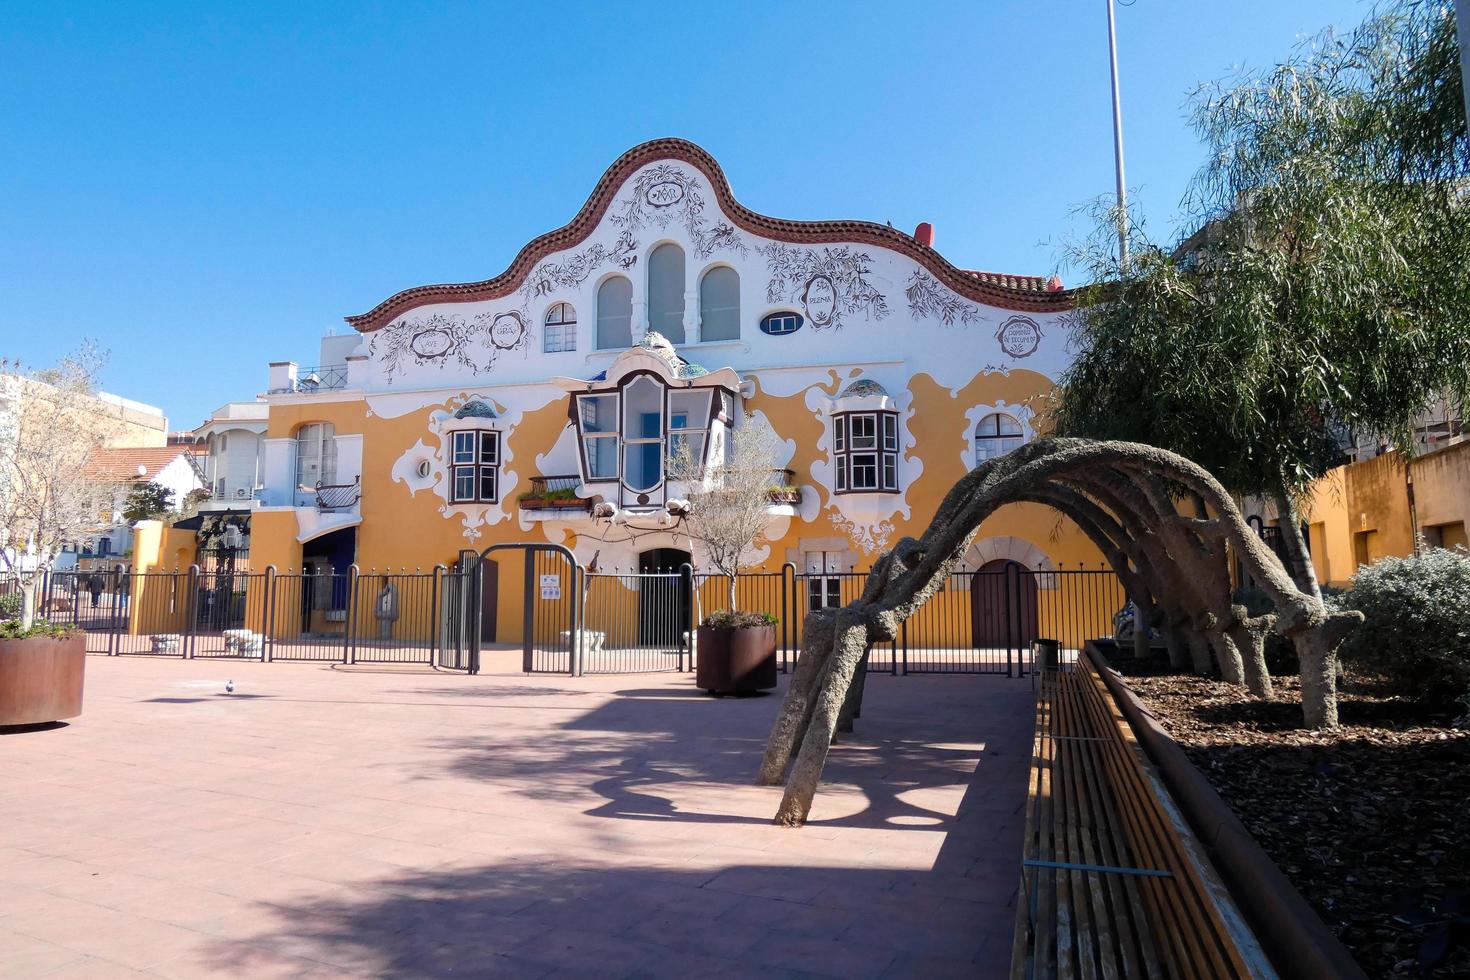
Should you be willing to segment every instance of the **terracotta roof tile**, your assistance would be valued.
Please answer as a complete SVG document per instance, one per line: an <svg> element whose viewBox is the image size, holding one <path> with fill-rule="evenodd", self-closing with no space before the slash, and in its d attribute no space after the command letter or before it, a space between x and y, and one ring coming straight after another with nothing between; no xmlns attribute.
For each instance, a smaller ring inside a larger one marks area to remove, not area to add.
<svg viewBox="0 0 1470 980"><path fill-rule="evenodd" d="M576 246L592 233L611 204L615 191L638 169L657 160L676 159L692 165L707 177L720 207L741 229L767 238L801 244L853 242L882 246L910 257L955 292L977 302L1008 309L1035 312L1059 312L1073 309L1071 290L1047 291L1044 277L999 275L957 269L932 248L890 226L864 221L796 221L774 218L751 211L736 201L720 166L708 152L688 140L669 138L645 142L626 152L606 171L577 215L566 226L538 237L523 247L503 274L481 282L419 286L399 292L366 313L344 318L359 332L379 330L400 315L419 306L448 302L476 302L504 297L517 290L538 261L549 254Z"/></svg>
<svg viewBox="0 0 1470 980"><path fill-rule="evenodd" d="M160 471L177 458L193 452L191 448L174 445L161 447L123 448L106 448L95 451L90 458L84 472L85 477L92 480L121 482L154 479ZM144 473L140 475L139 466L144 467Z"/></svg>

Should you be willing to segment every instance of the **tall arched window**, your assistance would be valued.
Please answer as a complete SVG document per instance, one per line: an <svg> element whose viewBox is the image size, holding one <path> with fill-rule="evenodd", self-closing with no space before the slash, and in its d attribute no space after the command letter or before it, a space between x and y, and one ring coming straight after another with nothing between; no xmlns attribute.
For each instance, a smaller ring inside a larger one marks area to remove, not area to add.
<svg viewBox="0 0 1470 980"><path fill-rule="evenodd" d="M631 326L632 316L632 285L630 280L621 276L615 276L602 283L597 294L596 329L596 345L598 349L618 349L632 346Z"/></svg>
<svg viewBox="0 0 1470 980"><path fill-rule="evenodd" d="M576 317L574 309L570 304L563 302L553 305L546 313L543 330L543 352L557 352L576 351Z"/></svg>
<svg viewBox="0 0 1470 980"><path fill-rule="evenodd" d="M684 319L685 257L682 248L672 243L666 243L653 250L648 259L648 295L649 329L660 333L675 345L685 343Z"/></svg>
<svg viewBox="0 0 1470 980"><path fill-rule="evenodd" d="M975 431L976 463L997 457L1016 449L1024 443L1024 431L1019 421L1010 415L1003 413L990 413L981 419Z"/></svg>
<svg viewBox="0 0 1470 980"><path fill-rule="evenodd" d="M314 487L318 485L330 485L336 482L337 449L335 443L335 429L332 423L319 422L305 424L298 430L296 438L297 487Z"/></svg>
<svg viewBox="0 0 1470 980"><path fill-rule="evenodd" d="M739 278L734 269L722 265L709 270L700 281L700 337L701 341L734 340L740 337Z"/></svg>

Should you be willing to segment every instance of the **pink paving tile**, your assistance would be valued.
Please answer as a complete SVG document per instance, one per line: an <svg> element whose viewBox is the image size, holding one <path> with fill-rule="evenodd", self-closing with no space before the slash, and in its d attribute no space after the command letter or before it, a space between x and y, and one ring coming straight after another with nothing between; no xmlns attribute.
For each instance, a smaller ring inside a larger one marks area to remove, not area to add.
<svg viewBox="0 0 1470 980"><path fill-rule="evenodd" d="M108 964L171 976L498 975L924 975L970 961L982 976L999 958L1015 892L1031 712L1029 684L997 677L872 678L858 731L834 748L810 827L795 832L768 824L781 790L750 785L779 698L719 700L690 696L688 675L571 678L338 670L315 665L229 664L229 673L259 700L197 699L198 685L222 681L220 664L97 657L90 661L87 713L64 728L6 739L0 807L21 814L0 827L0 927L83 976Z"/></svg>

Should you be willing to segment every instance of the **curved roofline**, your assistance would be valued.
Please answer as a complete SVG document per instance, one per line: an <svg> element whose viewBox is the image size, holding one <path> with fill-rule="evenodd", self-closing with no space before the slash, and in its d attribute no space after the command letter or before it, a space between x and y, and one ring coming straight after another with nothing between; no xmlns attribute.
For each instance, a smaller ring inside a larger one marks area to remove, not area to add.
<svg viewBox="0 0 1470 980"><path fill-rule="evenodd" d="M577 246L592 234L609 208L616 190L640 167L659 160L676 159L699 169L708 179L721 209L738 228L762 237L796 244L861 243L884 247L913 259L944 285L972 301L1005 309L1030 312L1062 312L1073 308L1072 290L1046 292L1042 277L1012 276L970 272L955 267L932 248L890 226L859 220L796 221L765 216L743 206L735 199L721 167L707 151L686 139L663 138L642 143L625 152L607 169L578 213L563 227L539 236L523 247L506 270L494 278L472 283L425 285L400 291L367 312L344 319L362 334L383 328L401 314L418 307L441 302L476 302L500 298L515 292L540 260L553 253Z"/></svg>

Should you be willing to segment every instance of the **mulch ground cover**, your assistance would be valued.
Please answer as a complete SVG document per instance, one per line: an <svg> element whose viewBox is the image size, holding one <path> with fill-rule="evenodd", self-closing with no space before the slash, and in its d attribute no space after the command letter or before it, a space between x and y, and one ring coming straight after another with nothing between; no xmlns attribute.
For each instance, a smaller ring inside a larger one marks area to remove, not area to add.
<svg viewBox="0 0 1470 980"><path fill-rule="evenodd" d="M1330 733L1302 730L1298 678L1280 677L1275 700L1256 701L1238 687L1202 678L1166 674L1157 663L1115 665L1263 847L1372 977L1470 976L1470 733L1450 726L1451 717L1426 710L1366 678L1347 676L1340 689L1340 729Z"/></svg>

